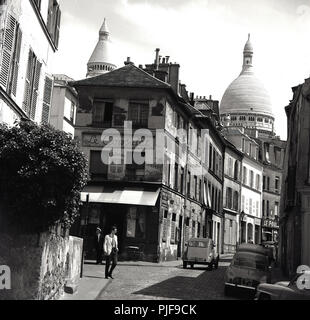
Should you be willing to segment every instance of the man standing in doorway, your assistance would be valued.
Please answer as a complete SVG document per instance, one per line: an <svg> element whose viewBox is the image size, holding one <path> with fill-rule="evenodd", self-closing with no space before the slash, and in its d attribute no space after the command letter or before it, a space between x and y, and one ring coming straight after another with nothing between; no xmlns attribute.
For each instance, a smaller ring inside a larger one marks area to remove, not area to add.
<svg viewBox="0 0 310 320"><path fill-rule="evenodd" d="M117 229L114 225L111 230L111 233L105 236L104 247L104 253L106 258L105 277L107 280L109 277L113 279L112 273L115 268L117 264L118 247L117 230ZM111 262L112 264L111 268L110 269Z"/></svg>
<svg viewBox="0 0 310 320"><path fill-rule="evenodd" d="M96 264L102 264L103 254L103 244L104 240L101 228L99 227L97 227L96 230L95 238L94 240L94 244L96 252Z"/></svg>

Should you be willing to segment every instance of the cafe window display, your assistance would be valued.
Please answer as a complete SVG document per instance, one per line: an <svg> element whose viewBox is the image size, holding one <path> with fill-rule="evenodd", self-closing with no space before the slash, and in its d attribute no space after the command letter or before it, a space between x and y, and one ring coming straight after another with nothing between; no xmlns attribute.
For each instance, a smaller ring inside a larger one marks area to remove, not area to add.
<svg viewBox="0 0 310 320"><path fill-rule="evenodd" d="M145 238L145 229L146 219L145 212L143 207L130 207L127 214L127 229L126 236L129 238L137 238L141 239Z"/></svg>

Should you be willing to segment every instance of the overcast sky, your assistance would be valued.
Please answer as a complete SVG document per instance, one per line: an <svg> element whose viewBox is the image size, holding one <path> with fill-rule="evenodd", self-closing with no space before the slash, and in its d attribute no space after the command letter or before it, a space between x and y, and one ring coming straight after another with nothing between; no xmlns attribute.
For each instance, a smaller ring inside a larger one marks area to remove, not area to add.
<svg viewBox="0 0 310 320"><path fill-rule="evenodd" d="M292 97L291 87L303 82L310 74L310 0L86 0L61 0L62 18L60 45L53 67L53 73L64 73L77 80L85 77L87 69L86 64L98 40L98 32L105 17L107 18L115 53L115 62L120 68L128 55L136 65L153 62L156 48L160 48L163 56L169 55L172 62L181 63L181 81L187 85L187 90L201 96L212 95L214 99L220 100L229 84L240 74L242 63L242 52L249 32L254 49L254 65L256 74L264 83L271 96L276 120L276 131L281 138L286 139L286 119L284 108Z"/></svg>

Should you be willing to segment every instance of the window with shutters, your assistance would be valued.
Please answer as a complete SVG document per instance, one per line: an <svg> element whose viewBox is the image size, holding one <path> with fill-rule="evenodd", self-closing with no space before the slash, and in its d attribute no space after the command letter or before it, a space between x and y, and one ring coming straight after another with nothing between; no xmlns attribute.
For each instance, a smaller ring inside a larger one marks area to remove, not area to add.
<svg viewBox="0 0 310 320"><path fill-rule="evenodd" d="M1 62L0 79L0 83L5 90L6 90L8 94L16 96L17 90L19 68L22 36L22 33L18 23L12 15L8 14L4 32L3 48L2 53Z"/></svg>
<svg viewBox="0 0 310 320"><path fill-rule="evenodd" d="M43 124L47 124L49 121L49 117L51 104L52 92L53 85L53 81L51 78L47 77L45 79L44 91L43 100L42 116L42 120L41 120Z"/></svg>
<svg viewBox="0 0 310 320"><path fill-rule="evenodd" d="M60 24L61 18L61 11L58 3L57 0L49 0L48 12L47 27L49 33L56 47L58 47L59 41Z"/></svg>
<svg viewBox="0 0 310 320"><path fill-rule="evenodd" d="M36 56L32 50L29 50L28 63L26 75L25 88L24 95L23 108L26 113L30 118L32 120L36 119L35 118L36 111L38 99L41 70L42 64L37 60Z"/></svg>

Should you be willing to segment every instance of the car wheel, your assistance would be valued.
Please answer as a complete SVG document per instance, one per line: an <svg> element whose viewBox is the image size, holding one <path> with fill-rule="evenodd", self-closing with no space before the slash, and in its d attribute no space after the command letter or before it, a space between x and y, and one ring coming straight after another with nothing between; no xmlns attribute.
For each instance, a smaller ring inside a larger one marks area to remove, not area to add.
<svg viewBox="0 0 310 320"><path fill-rule="evenodd" d="M183 261L183 268L186 269L187 267L187 262Z"/></svg>

